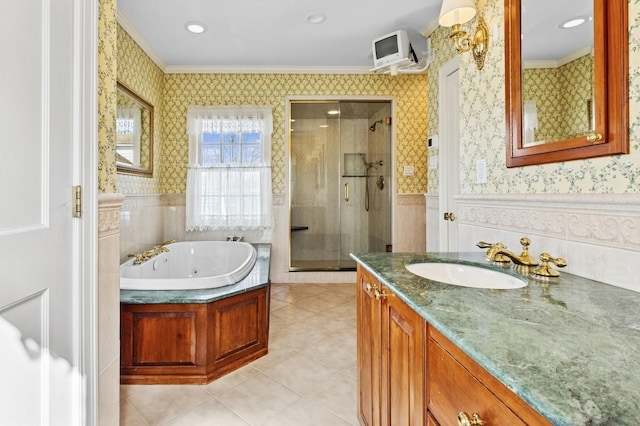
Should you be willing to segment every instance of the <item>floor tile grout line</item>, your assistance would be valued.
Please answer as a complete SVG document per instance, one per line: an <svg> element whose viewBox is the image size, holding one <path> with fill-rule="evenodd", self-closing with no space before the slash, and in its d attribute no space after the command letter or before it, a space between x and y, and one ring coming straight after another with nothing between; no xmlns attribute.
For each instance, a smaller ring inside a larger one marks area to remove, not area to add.
<svg viewBox="0 0 640 426"><path fill-rule="evenodd" d="M124 397L120 397L125 399L130 407L132 408L145 423L147 426L151 426L151 424L146 418L130 400L125 396Z"/></svg>
<svg viewBox="0 0 640 426"><path fill-rule="evenodd" d="M255 426L247 419L246 419L239 413L234 410L222 401L221 399L214 395L214 398L223 406L228 410L237 416L249 426Z"/></svg>

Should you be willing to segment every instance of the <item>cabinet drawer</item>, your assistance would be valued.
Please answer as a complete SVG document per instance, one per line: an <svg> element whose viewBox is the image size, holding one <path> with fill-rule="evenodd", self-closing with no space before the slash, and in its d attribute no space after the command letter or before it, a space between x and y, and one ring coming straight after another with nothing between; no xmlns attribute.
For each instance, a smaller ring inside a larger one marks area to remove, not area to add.
<svg viewBox="0 0 640 426"><path fill-rule="evenodd" d="M430 325L428 331L428 408L441 426L456 425L458 413L463 411L469 416L477 413L485 426L518 425L526 424L540 426L552 424L454 344Z"/></svg>
<svg viewBox="0 0 640 426"><path fill-rule="evenodd" d="M428 408L442 426L457 424L458 413L463 411L470 417L473 413L477 413L486 426L497 425L526 425L523 421L517 416L495 395L488 389L434 340L430 340L428 351L428 375L429 397Z"/></svg>

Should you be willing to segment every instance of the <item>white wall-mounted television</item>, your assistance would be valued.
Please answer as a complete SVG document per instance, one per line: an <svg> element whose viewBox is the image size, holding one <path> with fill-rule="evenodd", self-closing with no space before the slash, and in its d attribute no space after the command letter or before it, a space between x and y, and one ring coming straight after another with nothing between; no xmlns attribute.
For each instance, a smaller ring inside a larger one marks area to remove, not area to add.
<svg viewBox="0 0 640 426"><path fill-rule="evenodd" d="M374 63L374 70L389 66L395 65L399 66L404 65L408 65L414 63L412 56L411 47L407 33L403 30L399 30L377 38L372 41L372 47Z"/></svg>

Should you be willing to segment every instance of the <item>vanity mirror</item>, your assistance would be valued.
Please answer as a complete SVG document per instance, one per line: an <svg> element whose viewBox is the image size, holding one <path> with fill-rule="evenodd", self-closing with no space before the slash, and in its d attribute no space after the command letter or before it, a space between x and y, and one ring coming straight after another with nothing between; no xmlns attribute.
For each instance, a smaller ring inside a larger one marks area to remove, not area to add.
<svg viewBox="0 0 640 426"><path fill-rule="evenodd" d="M153 171L153 140L154 118L154 107L126 86L118 82L117 87L116 143L116 164L118 173L152 177Z"/></svg>
<svg viewBox="0 0 640 426"><path fill-rule="evenodd" d="M628 153L628 0L581 0L570 2L558 2L554 0L505 0L506 134L507 168ZM564 29L561 24L576 18L584 19L584 23L576 27ZM571 39L574 41L564 51L555 49ZM560 16L563 3L569 4L573 7Z"/></svg>

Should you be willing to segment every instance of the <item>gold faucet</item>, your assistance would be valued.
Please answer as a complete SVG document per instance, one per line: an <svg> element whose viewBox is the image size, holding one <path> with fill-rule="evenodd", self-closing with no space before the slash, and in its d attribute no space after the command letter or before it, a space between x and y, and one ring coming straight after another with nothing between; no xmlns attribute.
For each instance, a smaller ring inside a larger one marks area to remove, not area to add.
<svg viewBox="0 0 640 426"><path fill-rule="evenodd" d="M175 243L175 240L167 240L156 246L150 249L138 254L128 254L127 257L134 257L134 261L133 264L140 264L159 254L163 252L169 252L169 249L165 246L169 244Z"/></svg>
<svg viewBox="0 0 640 426"><path fill-rule="evenodd" d="M528 253L528 247L530 244L530 239L524 237L519 240L522 246L522 251L520 255L518 255L508 250L504 244L500 243L493 244L484 242L478 242L477 245L480 248L489 248L484 257L493 262L507 263L511 260L517 265L525 267L536 266L540 264Z"/></svg>

